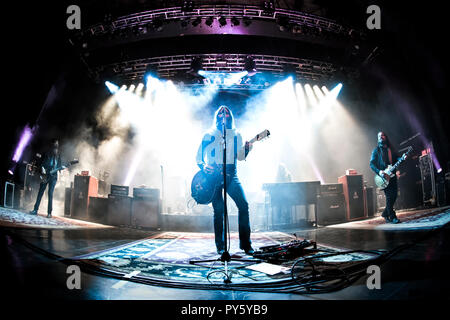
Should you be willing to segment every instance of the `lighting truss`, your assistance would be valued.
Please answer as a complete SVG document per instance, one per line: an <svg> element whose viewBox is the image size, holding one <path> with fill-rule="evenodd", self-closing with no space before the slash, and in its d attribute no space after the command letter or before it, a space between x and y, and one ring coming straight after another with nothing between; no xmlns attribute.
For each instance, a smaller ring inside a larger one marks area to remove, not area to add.
<svg viewBox="0 0 450 320"><path fill-rule="evenodd" d="M199 17L205 19L211 17L215 18L219 17L223 17L227 19L236 18L247 18L259 20L270 20L275 22L280 18L286 19L294 26L305 26L317 30L324 31L348 37L353 33L357 32L363 35L361 31L357 31L351 28L342 25L330 19L296 11L277 8L269 15L259 6L236 5L203 5L197 6L191 11L184 11L182 7L175 7L151 10L141 12L119 17L117 19L106 22L96 24L82 31L83 33L95 36L137 26L147 25L157 21L169 21L178 20L182 21L187 18L195 19Z"/></svg>
<svg viewBox="0 0 450 320"><path fill-rule="evenodd" d="M201 57L202 63L202 70L206 71L227 72L237 72L245 70L246 62L247 57L251 56L254 62L257 72L261 73L270 74L276 77L283 76L286 66L290 66L295 72L297 80L316 81L325 81L331 79L335 73L339 70L338 66L332 63L308 59L280 56L252 54L208 54L198 55L187 54L183 55L178 55L154 57L128 61L101 66L94 69L93 72L100 76L106 70L114 70L114 76L119 78L124 82L136 82L143 78L148 67L152 67L157 73L159 78L172 80L176 80L178 75L190 72L192 60Z"/></svg>

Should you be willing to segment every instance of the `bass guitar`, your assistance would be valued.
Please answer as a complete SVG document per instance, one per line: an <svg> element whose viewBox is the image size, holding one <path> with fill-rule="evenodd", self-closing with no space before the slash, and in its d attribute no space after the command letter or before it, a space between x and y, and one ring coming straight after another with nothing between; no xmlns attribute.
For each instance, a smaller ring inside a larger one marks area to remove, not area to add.
<svg viewBox="0 0 450 320"><path fill-rule="evenodd" d="M211 202L214 196L215 191L219 183L221 183L222 171L217 169L212 171L214 172L208 173L202 170L199 171L195 174L191 183L191 194L195 201L199 204L207 205ZM248 142L253 143L257 141L260 141L268 137L269 137L270 133L267 129L256 135L256 136Z"/></svg>
<svg viewBox="0 0 450 320"><path fill-rule="evenodd" d="M390 177L386 178L379 175L375 175L374 179L377 187L383 190L384 189L388 187L391 178L395 176L395 172L398 166L405 160L407 156L413 149L411 146L408 149L402 156L394 165L390 165L385 169L382 171L385 173Z"/></svg>
<svg viewBox="0 0 450 320"><path fill-rule="evenodd" d="M75 159L71 161L70 161L65 164L55 168L55 169L50 170L50 171L43 174L42 172L39 176L41 180L41 182L48 182L49 178L55 175L57 172L67 168L71 166L72 165L79 163L79 160Z"/></svg>

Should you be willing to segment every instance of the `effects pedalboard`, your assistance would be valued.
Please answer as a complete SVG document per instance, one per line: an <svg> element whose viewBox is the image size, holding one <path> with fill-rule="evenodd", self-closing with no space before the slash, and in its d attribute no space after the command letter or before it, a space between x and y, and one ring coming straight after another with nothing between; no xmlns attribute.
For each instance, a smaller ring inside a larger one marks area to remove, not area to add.
<svg viewBox="0 0 450 320"><path fill-rule="evenodd" d="M304 239L305 240L294 240L277 245L266 246L259 248L259 250L255 251L253 257L257 259L263 260L272 263L281 263L286 262L304 255L310 253L315 252L317 248L316 242Z"/></svg>

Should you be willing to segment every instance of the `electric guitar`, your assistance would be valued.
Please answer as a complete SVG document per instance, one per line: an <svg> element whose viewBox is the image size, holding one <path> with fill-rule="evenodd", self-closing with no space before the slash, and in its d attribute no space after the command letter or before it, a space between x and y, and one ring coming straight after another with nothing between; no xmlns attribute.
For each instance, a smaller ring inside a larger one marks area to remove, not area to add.
<svg viewBox="0 0 450 320"><path fill-rule="evenodd" d="M405 160L407 155L414 149L410 146L408 149L402 156L394 165L390 165L385 169L382 171L385 173L390 177L386 178L379 175L375 175L374 179L377 187L383 190L384 189L389 185L390 179L391 178L395 176L395 171L398 166Z"/></svg>
<svg viewBox="0 0 450 320"><path fill-rule="evenodd" d="M211 173L207 173L202 170L199 171L195 174L191 183L191 194L195 201L199 204L207 205L211 202L214 196L215 191L218 185L222 180L222 176L223 172L216 167ZM270 133L267 129L256 135L256 136L248 142L253 143L257 141L260 141L270 136Z"/></svg>
<svg viewBox="0 0 450 320"><path fill-rule="evenodd" d="M67 168L71 166L72 165L79 163L79 160L75 159L71 161L70 161L63 165L59 166L54 169L50 170L50 171L43 174L42 172L39 176L42 182L48 182L49 178L55 175L57 172Z"/></svg>

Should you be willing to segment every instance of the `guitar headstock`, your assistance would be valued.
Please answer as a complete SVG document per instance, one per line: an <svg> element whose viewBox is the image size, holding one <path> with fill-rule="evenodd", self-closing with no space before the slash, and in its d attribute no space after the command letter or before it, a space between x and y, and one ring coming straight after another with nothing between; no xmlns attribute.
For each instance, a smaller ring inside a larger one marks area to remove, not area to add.
<svg viewBox="0 0 450 320"><path fill-rule="evenodd" d="M77 159L75 159L71 161L70 160L69 165L73 165L79 163L79 160Z"/></svg>
<svg viewBox="0 0 450 320"><path fill-rule="evenodd" d="M270 134L269 130L265 129L265 130L255 136L256 141L260 141L270 136Z"/></svg>
<svg viewBox="0 0 450 320"><path fill-rule="evenodd" d="M405 160L408 155L413 151L413 147L411 146L409 146L406 152L402 155L402 159Z"/></svg>

